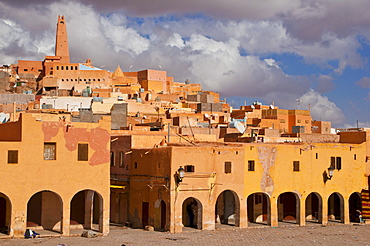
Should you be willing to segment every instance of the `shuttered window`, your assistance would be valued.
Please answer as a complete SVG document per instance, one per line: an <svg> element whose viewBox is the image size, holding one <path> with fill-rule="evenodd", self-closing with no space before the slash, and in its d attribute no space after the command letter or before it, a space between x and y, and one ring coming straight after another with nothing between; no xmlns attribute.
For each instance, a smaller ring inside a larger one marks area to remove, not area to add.
<svg viewBox="0 0 370 246"><path fill-rule="evenodd" d="M44 143L44 160L56 160L56 143Z"/></svg>
<svg viewBox="0 0 370 246"><path fill-rule="evenodd" d="M233 163L229 162L225 162L225 173L231 173L231 167L232 169L231 164Z"/></svg>
<svg viewBox="0 0 370 246"><path fill-rule="evenodd" d="M18 150L8 150L8 164L17 164L18 162Z"/></svg>
<svg viewBox="0 0 370 246"><path fill-rule="evenodd" d="M78 146L78 161L88 161L88 144L79 143Z"/></svg>

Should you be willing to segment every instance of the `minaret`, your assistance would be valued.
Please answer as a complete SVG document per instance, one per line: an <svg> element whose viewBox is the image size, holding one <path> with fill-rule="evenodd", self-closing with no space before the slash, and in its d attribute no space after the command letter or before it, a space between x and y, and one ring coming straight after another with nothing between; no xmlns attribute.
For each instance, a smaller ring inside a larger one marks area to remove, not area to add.
<svg viewBox="0 0 370 246"><path fill-rule="evenodd" d="M65 16L58 16L58 20L57 27L56 36L55 55L61 57L61 63L70 63L70 58L69 54L68 41L67 33L66 24L64 17Z"/></svg>

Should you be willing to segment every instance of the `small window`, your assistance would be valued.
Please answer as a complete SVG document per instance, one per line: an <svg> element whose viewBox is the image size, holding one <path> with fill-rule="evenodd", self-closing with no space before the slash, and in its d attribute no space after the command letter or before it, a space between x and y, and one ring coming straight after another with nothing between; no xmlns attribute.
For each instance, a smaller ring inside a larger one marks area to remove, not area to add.
<svg viewBox="0 0 370 246"><path fill-rule="evenodd" d="M336 164L335 166L336 158L335 157L331 157L330 167L331 167L335 169L335 168Z"/></svg>
<svg viewBox="0 0 370 246"><path fill-rule="evenodd" d="M137 169L138 167L138 163L136 161L134 164L134 168Z"/></svg>
<svg viewBox="0 0 370 246"><path fill-rule="evenodd" d="M28 69L24 69L24 71L28 71Z"/></svg>
<svg viewBox="0 0 370 246"><path fill-rule="evenodd" d="M231 167L232 169L231 164L233 163L229 162L225 162L225 173L231 173Z"/></svg>
<svg viewBox="0 0 370 246"><path fill-rule="evenodd" d="M59 70L59 66L56 66L56 70Z"/></svg>
<svg viewBox="0 0 370 246"><path fill-rule="evenodd" d="M316 153L316 159L318 159L319 155L320 154Z"/></svg>
<svg viewBox="0 0 370 246"><path fill-rule="evenodd" d="M65 67L61 66L61 70L64 70L64 68Z"/></svg>
<svg viewBox="0 0 370 246"><path fill-rule="evenodd" d="M113 151L111 151L110 158L110 166L115 166L115 156Z"/></svg>
<svg viewBox="0 0 370 246"><path fill-rule="evenodd" d="M75 70L78 70L77 66L75 66Z"/></svg>
<svg viewBox="0 0 370 246"><path fill-rule="evenodd" d="M195 170L195 169L194 165L185 165L184 168L185 172L194 172Z"/></svg>
<svg viewBox="0 0 370 246"><path fill-rule="evenodd" d="M18 162L18 150L8 150L8 164L17 164Z"/></svg>
<svg viewBox="0 0 370 246"><path fill-rule="evenodd" d="M44 143L44 160L56 160L56 143Z"/></svg>
<svg viewBox="0 0 370 246"><path fill-rule="evenodd" d="M124 162L125 152L120 152L120 158L119 167L122 167L120 168L124 167Z"/></svg>
<svg viewBox="0 0 370 246"><path fill-rule="evenodd" d="M255 171L255 161L253 160L248 160L248 171Z"/></svg>
<svg viewBox="0 0 370 246"><path fill-rule="evenodd" d="M354 160L358 159L357 158L356 154L354 154Z"/></svg>
<svg viewBox="0 0 370 246"><path fill-rule="evenodd" d="M341 157L336 157L336 168L337 170L341 170Z"/></svg>
<svg viewBox="0 0 370 246"><path fill-rule="evenodd" d="M299 166L300 162L298 161L293 161L293 171L295 172L299 172L300 170L300 164Z"/></svg>
<svg viewBox="0 0 370 246"><path fill-rule="evenodd" d="M78 145L78 161L88 161L88 144L84 144L80 143Z"/></svg>

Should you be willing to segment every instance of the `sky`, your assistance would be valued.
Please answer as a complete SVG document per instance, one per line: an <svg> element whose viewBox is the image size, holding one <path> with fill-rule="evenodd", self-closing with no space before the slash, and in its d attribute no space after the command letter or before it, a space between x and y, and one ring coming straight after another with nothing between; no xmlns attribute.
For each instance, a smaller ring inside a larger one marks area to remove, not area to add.
<svg viewBox="0 0 370 246"><path fill-rule="evenodd" d="M45 55L54 55L55 34L58 15L64 15L67 25L71 62L84 62L90 58L94 66L112 71L119 65L123 71L138 71L146 69L162 69L177 82L201 83L203 89L217 92L234 108L257 101L267 105L272 104L285 109L310 109L314 120L332 121L332 127L370 127L370 14L370 1L366 0L242 0L134 0L74 0L70 1L42 0L0 0L0 64L11 64L21 60L43 60Z"/></svg>

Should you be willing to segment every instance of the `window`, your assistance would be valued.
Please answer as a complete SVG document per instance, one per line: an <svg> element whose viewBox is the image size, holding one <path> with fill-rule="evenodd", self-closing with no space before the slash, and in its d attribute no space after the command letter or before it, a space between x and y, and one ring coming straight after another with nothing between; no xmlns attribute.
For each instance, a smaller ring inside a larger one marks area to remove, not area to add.
<svg viewBox="0 0 370 246"><path fill-rule="evenodd" d="M194 165L185 165L184 168L185 172L194 172L195 168Z"/></svg>
<svg viewBox="0 0 370 246"><path fill-rule="evenodd" d="M336 168L337 170L341 170L341 157L336 157Z"/></svg>
<svg viewBox="0 0 370 246"><path fill-rule="evenodd" d="M248 160L248 171L255 171L255 161L253 160Z"/></svg>
<svg viewBox="0 0 370 246"><path fill-rule="evenodd" d="M80 143L78 145L78 161L88 161L88 144L84 144Z"/></svg>
<svg viewBox="0 0 370 246"><path fill-rule="evenodd" d="M28 69L24 69L24 71L28 71Z"/></svg>
<svg viewBox="0 0 370 246"><path fill-rule="evenodd" d="M229 162L225 162L225 173L231 173L231 164L233 163Z"/></svg>
<svg viewBox="0 0 370 246"><path fill-rule="evenodd" d="M44 160L56 160L56 143L44 143Z"/></svg>
<svg viewBox="0 0 370 246"><path fill-rule="evenodd" d="M357 158L356 154L354 154L354 160L358 159Z"/></svg>
<svg viewBox="0 0 370 246"><path fill-rule="evenodd" d="M134 164L134 168L137 169L138 167L138 163L136 161Z"/></svg>
<svg viewBox="0 0 370 246"><path fill-rule="evenodd" d="M110 158L110 166L115 166L115 156L113 151L111 151Z"/></svg>
<svg viewBox="0 0 370 246"><path fill-rule="evenodd" d="M17 164L18 162L18 150L8 150L8 164Z"/></svg>
<svg viewBox="0 0 370 246"><path fill-rule="evenodd" d="M316 154L316 158L317 160L319 156L317 152Z"/></svg>
<svg viewBox="0 0 370 246"><path fill-rule="evenodd" d="M340 170L341 170L341 157L331 157L331 161L330 166L335 169Z"/></svg>
<svg viewBox="0 0 370 246"><path fill-rule="evenodd" d="M120 158L119 167L124 167L124 162L125 152L120 152Z"/></svg>
<svg viewBox="0 0 370 246"><path fill-rule="evenodd" d="M298 161L293 161L293 171L295 172L299 172L300 170L300 162Z"/></svg>

